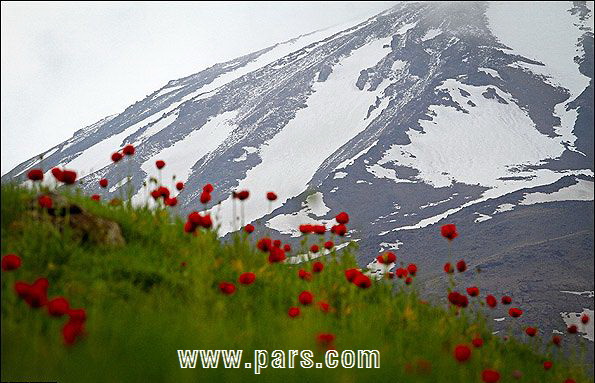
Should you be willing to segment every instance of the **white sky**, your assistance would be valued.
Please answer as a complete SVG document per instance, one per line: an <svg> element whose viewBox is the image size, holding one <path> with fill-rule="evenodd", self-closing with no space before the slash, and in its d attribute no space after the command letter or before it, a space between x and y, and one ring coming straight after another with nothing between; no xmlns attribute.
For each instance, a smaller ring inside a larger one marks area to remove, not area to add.
<svg viewBox="0 0 595 383"><path fill-rule="evenodd" d="M75 131L104 117L119 112L164 85L167 81L195 73L211 65L243 55L308 32L372 16L391 6L397 2L270 2L129 3L28 3L1 2L1 170L3 174L25 160L69 138Z"/></svg>

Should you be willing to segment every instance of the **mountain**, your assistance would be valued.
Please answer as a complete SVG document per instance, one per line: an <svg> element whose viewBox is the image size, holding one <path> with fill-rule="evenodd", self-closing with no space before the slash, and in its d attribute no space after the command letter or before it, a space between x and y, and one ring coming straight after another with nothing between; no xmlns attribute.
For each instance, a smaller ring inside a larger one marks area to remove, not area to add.
<svg viewBox="0 0 595 383"><path fill-rule="evenodd" d="M361 23L310 33L171 82L123 111L76 132L73 137L42 154L23 163L2 177L2 181L22 180L28 168L62 166L82 171L82 189L108 198L121 196L120 187L133 190L133 202L144 203L149 197L150 177L158 177L171 187L174 176L189 185L179 196L179 214L199 208L200 187L209 181L215 185L214 199L222 201L211 210L223 236L233 231L231 191L248 188L252 197L246 202L245 222L260 222L274 236L297 242L299 224L331 221L340 210L351 213L349 239L359 242L363 267L372 261L380 251L396 249L400 261L417 263L420 268L420 287L443 299L446 282L441 271L448 258L445 240L438 235L441 224L455 222L461 234L452 244L453 260L465 259L472 270L480 267L482 275L476 282L473 271L456 277L464 284L478 284L481 291L513 296L515 303L527 310L526 321L539 321L545 333L563 330L575 313L593 309L593 154L593 2L493 3L422 2L400 4ZM136 145L136 154L122 163L111 164L110 154L127 144ZM168 164L159 176L153 163L160 158ZM280 198L270 205L263 195L274 190ZM108 178L112 186L106 191L99 188L97 179ZM493 315L506 317L502 307ZM592 320L588 337L593 340Z"/></svg>

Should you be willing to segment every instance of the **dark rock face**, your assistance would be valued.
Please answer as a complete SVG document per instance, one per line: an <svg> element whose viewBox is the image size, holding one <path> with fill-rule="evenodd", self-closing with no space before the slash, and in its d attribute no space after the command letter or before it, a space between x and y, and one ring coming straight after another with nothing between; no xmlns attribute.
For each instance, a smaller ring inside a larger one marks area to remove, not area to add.
<svg viewBox="0 0 595 383"><path fill-rule="evenodd" d="M586 23L591 12L584 2L569 3L561 16L571 15L581 38L570 43L578 49L574 60L580 73L591 81L579 96L538 73L548 65L507 48L491 30L487 3L404 3L346 30L306 35L175 80L120 113L81 130L70 139L45 153L43 169L61 165L78 167L83 171L82 188L89 193L101 193L104 199L122 196L119 188L100 189L96 180L106 177L113 186L131 176L131 182L121 188L131 188L137 202L142 202L149 176L158 177L153 162L161 156L187 188L177 196L181 215L196 209L202 184L215 184L214 202L224 201L212 211L229 232L232 228L230 192L239 188L250 188L253 197L245 203L249 221L266 225L278 236L292 242L298 223L331 220L337 212L348 211L351 215L349 239L358 240L363 267L382 250L398 248L399 259L420 265L419 286L438 299L443 299L442 265L447 259L444 240L439 236L439 225L455 222L461 234L452 247L455 255L482 269L480 290L511 294L547 331L565 328L559 312L581 310L579 299L559 291L593 291L593 31ZM136 146L136 154L117 166L110 165L109 155L129 142ZM2 177L2 181L21 180L38 159L30 159ZM275 190L280 197L270 213L263 194ZM316 210L306 200L317 192L323 198ZM473 272L461 276L461 283L475 283ZM571 133L560 129L571 118ZM572 135L574 143L564 141L562 134ZM170 185L172 173L162 180ZM265 155L275 148L275 158Z"/></svg>

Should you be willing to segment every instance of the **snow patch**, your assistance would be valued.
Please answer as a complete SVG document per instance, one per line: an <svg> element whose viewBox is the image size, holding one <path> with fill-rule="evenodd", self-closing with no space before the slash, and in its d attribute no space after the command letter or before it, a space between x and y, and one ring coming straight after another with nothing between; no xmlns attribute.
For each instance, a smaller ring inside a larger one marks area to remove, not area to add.
<svg viewBox="0 0 595 383"><path fill-rule="evenodd" d="M183 139L155 154L140 167L147 174L153 174L157 173L155 166L155 160L164 160L167 164L161 171L162 180L166 183L173 179L174 174L177 180L185 181L190 174L191 169L194 164L202 158L218 148L226 139L236 126L233 121L237 115L237 111L228 111L211 118L201 127L193 131Z"/></svg>
<svg viewBox="0 0 595 383"><path fill-rule="evenodd" d="M435 29L429 29L426 33L421 39L423 41L427 41L432 39L438 36L443 32L441 29L437 28Z"/></svg>
<svg viewBox="0 0 595 383"><path fill-rule="evenodd" d="M390 43L390 37L373 41L354 51L335 65L332 72L326 81L313 83L313 92L307 100L308 107L298 110L294 118L278 133L260 148L262 162L248 171L246 176L239 184L238 189L248 189L257 196L269 190L276 190L280 198L275 202L275 206L280 206L288 199L301 193L306 189L308 182L324 160L356 135L365 129L368 123L365 119L369 106L375 103L378 91L361 91L355 85L362 69L373 66L391 51L383 46ZM262 199L253 199L246 215L247 221L253 221L267 213L269 202ZM223 236L232 229L229 225L234 219L230 217L223 222L220 232ZM223 204L223 212L228 215L232 201L229 197ZM283 151L284 161L279 161L279 155ZM321 122L325 122L325 130L320 129Z"/></svg>
<svg viewBox="0 0 595 383"><path fill-rule="evenodd" d="M571 325L576 325L579 333L586 334L582 336L590 341L594 341L594 322L593 320L594 310L586 308L584 308L582 312L578 313L574 312L560 312L561 316L567 327ZM584 314L588 315L590 319L586 325L581 322L581 316Z"/></svg>
<svg viewBox="0 0 595 383"><path fill-rule="evenodd" d="M559 201L589 201L594 200L594 184L592 181L588 181L581 179L577 179L577 183L560 189L556 192L550 193L534 192L536 193L525 193L523 199L518 203L521 205L527 205Z"/></svg>

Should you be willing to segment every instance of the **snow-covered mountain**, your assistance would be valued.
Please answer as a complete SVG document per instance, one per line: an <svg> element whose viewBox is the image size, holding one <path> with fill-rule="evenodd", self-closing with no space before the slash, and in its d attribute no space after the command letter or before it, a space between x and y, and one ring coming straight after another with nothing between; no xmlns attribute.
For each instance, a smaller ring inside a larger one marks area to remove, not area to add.
<svg viewBox="0 0 595 383"><path fill-rule="evenodd" d="M444 292L445 283L440 273L447 251L437 229L445 222L456 223L462 235L453 244L454 255L483 270L479 283L468 273L465 281L497 294L510 294L527 309L527 319L537 318L551 329L564 329L564 318L559 313L593 309L593 299L560 291L593 291L593 2L488 3L423 2L401 4L360 23L313 32L171 82L127 109L76 132L73 137L42 154L44 171L60 165L81 172L84 190L109 198L121 195L118 189L131 173L131 185L137 204L149 200L148 179L156 176L155 159L167 162L161 176L165 183L173 186L173 179L186 181L187 187L179 196L181 214L199 207L200 186L208 182L215 184L214 198L222 203L213 209L222 235L233 231L231 191L248 188L252 196L246 204L246 222L257 222L286 239L298 236L298 224L330 221L339 210L351 212L349 238L359 241L364 266L382 250L396 249L401 260L420 264L420 281L428 291ZM27 170L41 165L35 156L2 177L2 181L22 179ZM127 144L136 145L136 154L125 163L111 164L110 154ZM274 190L280 198L270 206L264 195ZM108 178L112 187L100 190L97 179Z"/></svg>

